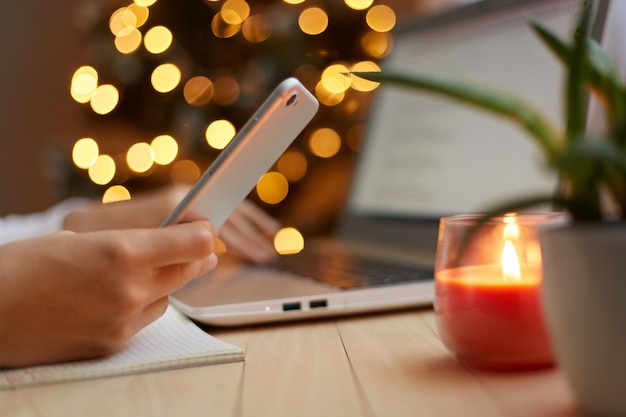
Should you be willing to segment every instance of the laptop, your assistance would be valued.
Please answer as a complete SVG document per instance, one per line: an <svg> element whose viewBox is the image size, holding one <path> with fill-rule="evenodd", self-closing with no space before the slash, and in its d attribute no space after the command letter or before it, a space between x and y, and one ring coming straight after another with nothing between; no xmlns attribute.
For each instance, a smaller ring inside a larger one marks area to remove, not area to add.
<svg viewBox="0 0 626 417"><path fill-rule="evenodd" d="M231 326L306 319L430 306L434 297L434 265L439 218L447 215L476 212L509 197L552 191L558 180L541 168L538 148L516 126L501 119L438 97L382 85L378 90L368 120L366 133L344 212L335 233L327 237L306 239L304 251L296 255L283 256L278 265L262 266L223 262L213 271L193 281L170 297L172 304L192 319L208 325ZM563 68L528 27L526 20L530 15L567 37L572 29L580 3L576 0L483 0L396 28L393 51L383 67L460 77L513 91L533 103L557 123L562 120L560 99L564 75ZM596 26L603 22L609 2L599 2Z"/></svg>

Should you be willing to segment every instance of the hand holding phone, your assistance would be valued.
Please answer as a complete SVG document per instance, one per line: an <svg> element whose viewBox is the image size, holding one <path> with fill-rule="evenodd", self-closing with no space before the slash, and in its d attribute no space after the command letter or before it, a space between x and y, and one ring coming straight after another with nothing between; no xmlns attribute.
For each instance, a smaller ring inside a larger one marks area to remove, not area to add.
<svg viewBox="0 0 626 417"><path fill-rule="evenodd" d="M288 78L277 87L209 167L179 204L161 225L165 226L178 223L190 209L207 218L220 228L238 204L248 195L262 175L266 173L280 156L313 118L320 106L317 100L296 78Z"/></svg>

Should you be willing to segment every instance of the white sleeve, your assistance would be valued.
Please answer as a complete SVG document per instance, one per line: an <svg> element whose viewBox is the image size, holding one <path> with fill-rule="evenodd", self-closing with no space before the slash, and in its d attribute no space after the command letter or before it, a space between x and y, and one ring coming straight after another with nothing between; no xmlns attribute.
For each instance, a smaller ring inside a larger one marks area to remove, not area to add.
<svg viewBox="0 0 626 417"><path fill-rule="evenodd" d="M45 211L37 213L25 215L10 215L0 219L0 245L14 241L37 237L61 230L63 226L64 219L68 213L75 211L88 204L91 200L80 198L74 198L62 202Z"/></svg>

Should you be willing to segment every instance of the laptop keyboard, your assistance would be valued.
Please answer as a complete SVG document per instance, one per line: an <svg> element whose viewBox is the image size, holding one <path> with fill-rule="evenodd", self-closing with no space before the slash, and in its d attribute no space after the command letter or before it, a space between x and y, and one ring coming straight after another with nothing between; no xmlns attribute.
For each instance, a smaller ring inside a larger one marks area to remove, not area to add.
<svg viewBox="0 0 626 417"><path fill-rule="evenodd" d="M350 288L367 287L414 282L422 280L433 280L433 268L421 267L416 265L402 264L368 258L344 251L338 250L325 250L320 246L306 248L308 249L296 255L281 256L279 267L287 271L323 282L343 289Z"/></svg>

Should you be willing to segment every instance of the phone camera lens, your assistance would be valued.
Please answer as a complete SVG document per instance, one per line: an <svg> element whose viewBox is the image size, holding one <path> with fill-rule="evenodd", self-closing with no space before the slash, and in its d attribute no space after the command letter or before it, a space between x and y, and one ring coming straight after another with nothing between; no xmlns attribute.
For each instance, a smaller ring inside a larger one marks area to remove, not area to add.
<svg viewBox="0 0 626 417"><path fill-rule="evenodd" d="M286 104L287 106L294 105L296 102L297 94L292 94L294 95L291 95Z"/></svg>

